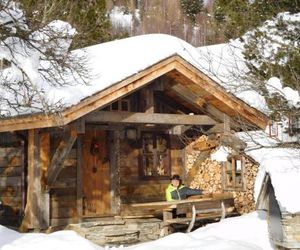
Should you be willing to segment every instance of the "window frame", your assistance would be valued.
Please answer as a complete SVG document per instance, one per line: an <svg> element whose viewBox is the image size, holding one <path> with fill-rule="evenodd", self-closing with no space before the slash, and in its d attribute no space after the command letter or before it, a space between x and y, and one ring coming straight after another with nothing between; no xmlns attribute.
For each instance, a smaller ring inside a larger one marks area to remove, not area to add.
<svg viewBox="0 0 300 250"><path fill-rule="evenodd" d="M142 131L140 139L140 146L139 175L141 179L146 180L166 180L170 178L171 174L171 162L170 143L170 139L169 135L163 132L159 131ZM145 172L145 162L144 157L145 155L149 155L147 156L153 155L154 168L158 168L157 167L159 160L158 160L160 155L165 155L164 159L162 160L167 163L166 164L165 168L166 170L166 174L162 175L156 174L158 175L146 175ZM144 137L146 134L150 134L152 139L154 150L153 148L153 152L149 153L144 152ZM159 153L157 150L157 140L159 136L163 137L166 141L166 152L164 153Z"/></svg>
<svg viewBox="0 0 300 250"><path fill-rule="evenodd" d="M222 187L224 191L244 191L245 189L245 157L241 155L232 155L230 156L229 156L226 162L223 162L222 173ZM239 172L241 181L240 185L237 180L237 175L238 171L237 170L237 165L238 167L237 161L240 161L240 168ZM232 180L229 184L229 176L233 177L232 178Z"/></svg>
<svg viewBox="0 0 300 250"><path fill-rule="evenodd" d="M108 110L114 112L131 112L131 102L129 98L122 98L124 99L120 99L116 101L115 101L108 106ZM125 107L126 105L126 109Z"/></svg>

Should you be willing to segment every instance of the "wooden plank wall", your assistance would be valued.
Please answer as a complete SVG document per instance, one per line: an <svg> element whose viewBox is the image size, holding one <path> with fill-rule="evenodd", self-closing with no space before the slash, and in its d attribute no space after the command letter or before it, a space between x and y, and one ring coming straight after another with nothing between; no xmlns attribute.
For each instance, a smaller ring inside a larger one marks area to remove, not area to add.
<svg viewBox="0 0 300 250"><path fill-rule="evenodd" d="M77 188L76 184L77 176L77 161L76 142L74 145L66 159L64 163L64 167L57 178L53 188L50 192L50 215L51 225L53 226L62 224L70 218L77 218ZM50 140L51 144L50 153L52 158L62 136L54 135L52 135Z"/></svg>
<svg viewBox="0 0 300 250"><path fill-rule="evenodd" d="M0 134L1 139L0 150L0 197L4 205L5 210L4 214L0 218L0 223L8 225L15 225L21 218L24 206L22 199L23 181L22 173L24 168L24 143L20 140L16 144L16 140L12 141L12 134L6 137L4 134Z"/></svg>
<svg viewBox="0 0 300 250"><path fill-rule="evenodd" d="M139 146L137 142L133 143L128 142L125 138L124 140L120 140L120 196L122 204L137 202L143 202L160 201L165 200L165 190L170 182L169 179L163 180L144 180L140 178L139 173ZM172 174L179 174L184 177L183 169L184 164L183 149L179 145L178 140L170 135L171 139L170 141L171 145L171 170Z"/></svg>

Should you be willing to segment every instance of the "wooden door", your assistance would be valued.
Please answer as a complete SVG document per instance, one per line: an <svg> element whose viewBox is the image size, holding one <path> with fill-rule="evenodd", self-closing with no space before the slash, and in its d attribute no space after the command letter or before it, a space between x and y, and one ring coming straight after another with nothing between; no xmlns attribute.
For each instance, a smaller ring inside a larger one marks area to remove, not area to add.
<svg viewBox="0 0 300 250"><path fill-rule="evenodd" d="M101 215L110 214L111 210L110 185L110 173L108 151L107 135L106 131L102 131L96 129L86 130L83 140L82 169L83 203L83 216L94 216Z"/></svg>

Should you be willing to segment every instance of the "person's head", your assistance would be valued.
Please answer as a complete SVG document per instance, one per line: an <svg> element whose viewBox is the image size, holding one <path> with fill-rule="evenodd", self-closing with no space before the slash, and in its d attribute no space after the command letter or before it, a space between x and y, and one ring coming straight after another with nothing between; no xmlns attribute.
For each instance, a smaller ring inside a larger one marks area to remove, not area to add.
<svg viewBox="0 0 300 250"><path fill-rule="evenodd" d="M179 175L176 174L172 176L171 179L171 184L175 187L179 187L181 183L181 179Z"/></svg>

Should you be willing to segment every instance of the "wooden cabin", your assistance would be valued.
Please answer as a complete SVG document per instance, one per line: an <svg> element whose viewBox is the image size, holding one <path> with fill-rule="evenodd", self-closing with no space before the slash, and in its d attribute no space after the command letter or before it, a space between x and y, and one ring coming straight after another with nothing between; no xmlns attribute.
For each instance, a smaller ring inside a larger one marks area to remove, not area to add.
<svg viewBox="0 0 300 250"><path fill-rule="evenodd" d="M292 213L283 208L275 195L274 187L272 183L272 179L270 174L266 173L263 182L258 199L257 204L257 209L260 209L268 211L268 219L269 237L273 244L280 249L300 249L300 212ZM291 195L288 192L287 196ZM293 198L297 200L297 197Z"/></svg>
<svg viewBox="0 0 300 250"><path fill-rule="evenodd" d="M180 174L186 184L192 184L195 173L191 170L198 158L204 160L210 156L206 152L226 142L234 146L240 143L230 131L240 131L246 127L253 128L264 128L268 122L266 116L229 93L216 82L179 55L173 55L153 64L133 75L114 83L61 112L59 116L55 115L31 114L0 120L0 196L4 203L7 213L2 219L2 223L18 222L24 229L39 230L76 223L96 220L100 218L119 219L123 216L132 216L136 213L128 208L127 204L163 201L166 187L172 174ZM237 190L242 194L247 188L247 183L241 179L240 163L244 164L246 160L235 155L229 162L223 179L227 177L227 183L218 175L217 189L212 187L212 175L203 176L198 186L209 190L213 193ZM207 172L214 167L206 165ZM149 232L149 228L144 229Z"/></svg>

